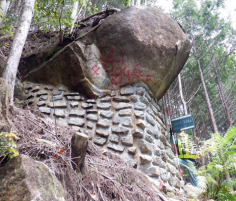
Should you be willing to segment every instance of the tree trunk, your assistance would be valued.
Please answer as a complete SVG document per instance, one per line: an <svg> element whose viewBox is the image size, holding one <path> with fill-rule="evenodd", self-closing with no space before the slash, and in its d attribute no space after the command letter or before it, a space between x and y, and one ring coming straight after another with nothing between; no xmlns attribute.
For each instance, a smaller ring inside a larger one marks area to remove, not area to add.
<svg viewBox="0 0 236 201"><path fill-rule="evenodd" d="M35 0L25 0L24 3L20 21L19 25L16 31L15 35L9 56L2 76L10 87L10 103L13 104L14 90L14 89L16 78L17 71L20 59L22 52L27 36L30 26L33 15L34 10L34 6Z"/></svg>
<svg viewBox="0 0 236 201"><path fill-rule="evenodd" d="M227 122L229 127L233 126L232 125L232 122L228 107L224 95L221 85L219 78L219 73L218 75L217 69L215 65L215 62L213 57L211 54L211 59L213 66L213 68L215 75L218 88L218 90L222 104L224 111Z"/></svg>
<svg viewBox="0 0 236 201"><path fill-rule="evenodd" d="M10 1L4 0L0 0L0 12L2 17L0 17L0 27L1 27L4 21L4 18L7 12L9 7Z"/></svg>
<svg viewBox="0 0 236 201"><path fill-rule="evenodd" d="M193 48L195 59L196 59L199 72L200 78L201 78L201 82L203 87L205 98L207 105L207 107L208 111L211 124L213 132L216 133L218 133L218 130L216 122L212 108L208 93L206 87L204 79L203 74L200 63L199 59L197 58L195 45L193 42Z"/></svg>
<svg viewBox="0 0 236 201"><path fill-rule="evenodd" d="M71 24L70 35L73 31L75 22L76 22L78 10L79 1L77 1L73 4L72 11L70 19L71 17Z"/></svg>
<svg viewBox="0 0 236 201"><path fill-rule="evenodd" d="M187 115L188 114L187 109L186 103L183 95L183 91L181 79L181 75L179 73L178 77L179 91L182 103L183 107L184 115Z"/></svg>
<svg viewBox="0 0 236 201"><path fill-rule="evenodd" d="M136 5L139 6L140 6L141 2L141 0L137 0Z"/></svg>
<svg viewBox="0 0 236 201"><path fill-rule="evenodd" d="M130 6L134 6L134 0L131 0L130 2Z"/></svg>

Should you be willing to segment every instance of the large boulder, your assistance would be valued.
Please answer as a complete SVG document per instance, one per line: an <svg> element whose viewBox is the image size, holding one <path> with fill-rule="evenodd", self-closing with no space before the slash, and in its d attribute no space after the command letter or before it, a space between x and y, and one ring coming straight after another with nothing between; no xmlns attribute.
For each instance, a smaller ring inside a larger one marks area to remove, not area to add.
<svg viewBox="0 0 236 201"><path fill-rule="evenodd" d="M25 155L19 155L8 162L4 167L0 169L0 200L15 201L27 201L31 200L44 201L49 200L60 201L64 201L64 193L63 189L61 185L57 179L43 163L37 162Z"/></svg>
<svg viewBox="0 0 236 201"><path fill-rule="evenodd" d="M27 75L23 78L34 82L43 82L49 84L63 84L70 89L77 91L82 90L87 95L96 95L109 94L111 90L121 86L141 81L145 82L158 99L161 98L183 67L188 57L191 47L189 40L178 23L163 13L156 7L130 7L109 17L82 37L80 37L57 54L48 62Z"/></svg>

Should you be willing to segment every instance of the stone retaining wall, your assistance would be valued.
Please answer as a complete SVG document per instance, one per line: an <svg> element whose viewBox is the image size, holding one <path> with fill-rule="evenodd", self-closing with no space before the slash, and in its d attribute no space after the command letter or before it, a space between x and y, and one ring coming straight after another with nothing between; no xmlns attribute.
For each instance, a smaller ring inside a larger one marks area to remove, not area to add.
<svg viewBox="0 0 236 201"><path fill-rule="evenodd" d="M72 92L62 86L55 87L30 83L25 83L25 90L28 96L28 102L39 109L43 113L55 120L55 116L58 124L68 125L76 131L85 132L95 144L121 156L121 157L135 168L141 171L158 184L163 183L170 192L176 189L180 189L180 180L170 143L169 142L169 135L163 122L162 115L160 111L160 107L148 88L144 83L137 83L130 86L123 87L109 95L93 99L87 99L81 94Z"/></svg>

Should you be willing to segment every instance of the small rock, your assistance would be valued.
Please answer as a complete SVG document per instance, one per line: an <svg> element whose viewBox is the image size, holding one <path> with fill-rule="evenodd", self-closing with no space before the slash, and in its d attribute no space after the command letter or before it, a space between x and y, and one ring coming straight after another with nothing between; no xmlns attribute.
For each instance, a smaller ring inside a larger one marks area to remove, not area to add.
<svg viewBox="0 0 236 201"><path fill-rule="evenodd" d="M155 126L156 122L155 121L151 115L147 114L146 117L147 121L153 126Z"/></svg>
<svg viewBox="0 0 236 201"><path fill-rule="evenodd" d="M38 85L36 86L34 86L31 91L34 92L39 91L40 90L40 86Z"/></svg>
<svg viewBox="0 0 236 201"><path fill-rule="evenodd" d="M67 100L72 100L83 101L85 99L83 97L77 96L66 96Z"/></svg>
<svg viewBox="0 0 236 201"><path fill-rule="evenodd" d="M145 136L145 140L149 142L150 143L154 142L153 141L153 139L151 135L146 134Z"/></svg>
<svg viewBox="0 0 236 201"><path fill-rule="evenodd" d="M87 115L88 114L93 113L93 114L97 114L98 110L94 109L88 109L90 110L86 110Z"/></svg>
<svg viewBox="0 0 236 201"><path fill-rule="evenodd" d="M122 125L128 127L132 127L132 125L131 118L122 118L121 121Z"/></svg>
<svg viewBox="0 0 236 201"><path fill-rule="evenodd" d="M148 143L143 140L139 140L138 143L138 148L139 148L141 153L152 153L152 146Z"/></svg>
<svg viewBox="0 0 236 201"><path fill-rule="evenodd" d="M92 128L96 125L92 122L88 121L87 123L87 127L91 129L94 129Z"/></svg>
<svg viewBox="0 0 236 201"><path fill-rule="evenodd" d="M139 87L136 89L136 93L139 95L143 96L144 94L144 90L145 92L144 88L140 87Z"/></svg>
<svg viewBox="0 0 236 201"><path fill-rule="evenodd" d="M48 99L48 95L44 95L40 96L39 100L47 100Z"/></svg>
<svg viewBox="0 0 236 201"><path fill-rule="evenodd" d="M44 87L44 89L49 90L51 90L49 91L53 90L53 86L48 85Z"/></svg>
<svg viewBox="0 0 236 201"><path fill-rule="evenodd" d="M95 104L96 102L96 100L92 99L87 99L87 101L85 102Z"/></svg>
<svg viewBox="0 0 236 201"><path fill-rule="evenodd" d="M153 165L155 165L161 167L165 169L166 168L166 164L160 157L156 156L157 157L153 157L153 162L152 160Z"/></svg>

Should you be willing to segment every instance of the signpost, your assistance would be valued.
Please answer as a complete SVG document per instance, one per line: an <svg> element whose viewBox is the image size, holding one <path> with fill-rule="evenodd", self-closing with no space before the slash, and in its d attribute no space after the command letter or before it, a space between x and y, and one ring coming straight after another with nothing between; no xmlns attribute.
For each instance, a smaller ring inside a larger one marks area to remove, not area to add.
<svg viewBox="0 0 236 201"><path fill-rule="evenodd" d="M185 116L184 116L177 118L171 120L172 130L173 128L173 133L177 133L182 131L187 130L194 128L194 123L191 115L187 115Z"/></svg>

